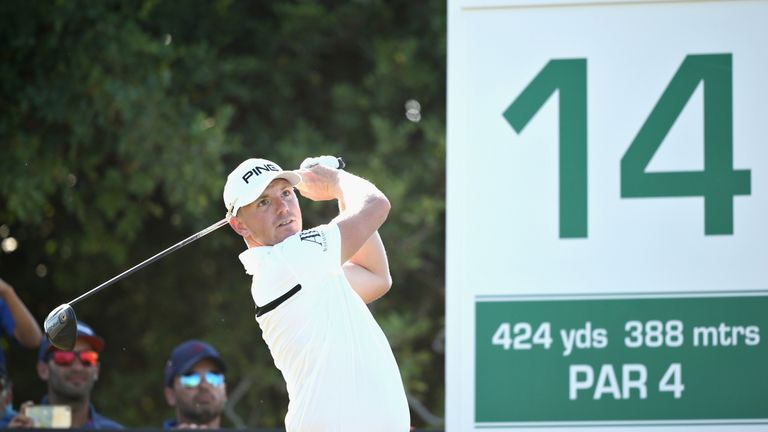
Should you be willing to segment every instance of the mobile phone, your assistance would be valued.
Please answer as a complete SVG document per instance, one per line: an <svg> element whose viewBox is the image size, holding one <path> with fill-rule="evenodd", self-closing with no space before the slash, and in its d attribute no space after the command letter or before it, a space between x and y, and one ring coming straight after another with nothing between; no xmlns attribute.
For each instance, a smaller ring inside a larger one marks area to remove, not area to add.
<svg viewBox="0 0 768 432"><path fill-rule="evenodd" d="M34 405L26 408L24 414L29 418L33 419L35 428L71 428L71 410L70 406L64 405Z"/></svg>

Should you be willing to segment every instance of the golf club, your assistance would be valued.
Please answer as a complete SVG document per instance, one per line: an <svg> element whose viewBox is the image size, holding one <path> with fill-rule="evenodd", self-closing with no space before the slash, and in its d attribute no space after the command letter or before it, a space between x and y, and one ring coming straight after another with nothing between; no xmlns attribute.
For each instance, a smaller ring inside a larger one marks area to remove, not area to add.
<svg viewBox="0 0 768 432"><path fill-rule="evenodd" d="M105 288L165 256L220 228L228 223L229 219L225 218L172 246L116 276L67 303L61 305L54 309L46 318L44 322L44 329L48 339L53 346L66 351L70 351L74 348L77 337L77 323L73 305L95 294Z"/></svg>
<svg viewBox="0 0 768 432"><path fill-rule="evenodd" d="M57 348L67 351L73 350L77 339L77 319L72 306L146 266L214 231L227 224L229 219L229 214L225 218L153 256L148 259L116 276L67 303L60 305L50 312L44 321L44 329L47 337L51 344ZM321 165L342 170L345 166L343 159L332 156L322 156L314 158L306 158L301 165L302 170L317 165Z"/></svg>

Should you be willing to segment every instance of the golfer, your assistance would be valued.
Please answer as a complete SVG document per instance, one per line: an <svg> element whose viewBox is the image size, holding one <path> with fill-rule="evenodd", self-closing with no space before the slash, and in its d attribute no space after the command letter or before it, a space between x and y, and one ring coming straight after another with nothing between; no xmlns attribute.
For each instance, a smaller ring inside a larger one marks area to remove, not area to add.
<svg viewBox="0 0 768 432"><path fill-rule="evenodd" d="M230 226L244 239L248 249L239 256L248 274L253 276L251 293L256 305L256 318L277 367L283 374L289 396L289 404L285 422L287 431L360 431L407 432L410 426L409 410L399 370L388 341L366 305L386 293L391 285L386 252L377 230L387 218L390 208L389 200L370 182L347 172L319 165L296 171L284 171L276 163L263 159L248 159L231 172L224 187L223 197L230 216ZM301 212L294 186L305 197L314 201L337 200L340 214L326 224L303 231Z"/></svg>

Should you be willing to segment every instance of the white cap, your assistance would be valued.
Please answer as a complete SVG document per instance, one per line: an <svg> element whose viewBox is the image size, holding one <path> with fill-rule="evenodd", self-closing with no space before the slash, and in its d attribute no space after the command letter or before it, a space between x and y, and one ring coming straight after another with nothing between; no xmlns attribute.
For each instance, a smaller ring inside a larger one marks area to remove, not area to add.
<svg viewBox="0 0 768 432"><path fill-rule="evenodd" d="M223 197L228 217L235 216L240 208L249 204L256 200L273 180L280 178L287 180L293 187L302 181L300 175L292 171L285 171L273 162L265 159L252 158L243 162L228 175L223 193Z"/></svg>

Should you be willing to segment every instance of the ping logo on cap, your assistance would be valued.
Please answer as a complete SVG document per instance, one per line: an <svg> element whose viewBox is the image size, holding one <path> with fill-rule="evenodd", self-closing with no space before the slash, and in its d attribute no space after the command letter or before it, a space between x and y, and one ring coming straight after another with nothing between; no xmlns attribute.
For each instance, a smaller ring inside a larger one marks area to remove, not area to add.
<svg viewBox="0 0 768 432"><path fill-rule="evenodd" d="M251 169L243 174L242 179L247 185L251 177L255 175L258 176L263 172L270 171L281 171L281 169L270 163L268 163L262 166L256 166Z"/></svg>

